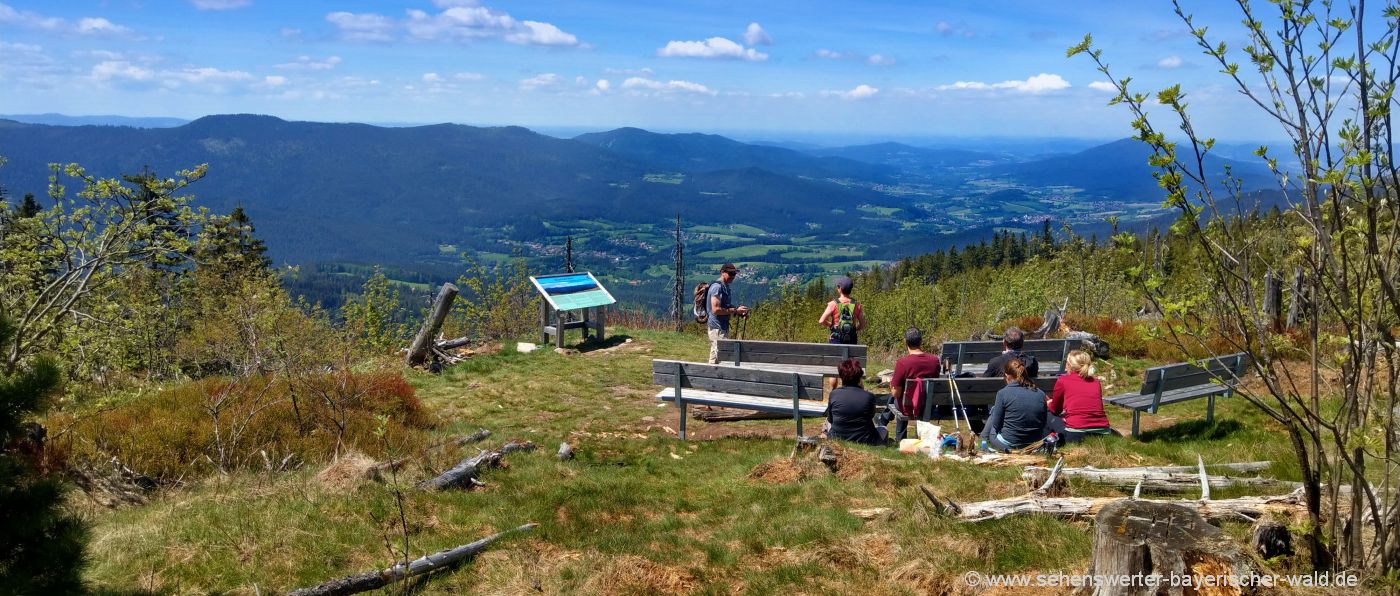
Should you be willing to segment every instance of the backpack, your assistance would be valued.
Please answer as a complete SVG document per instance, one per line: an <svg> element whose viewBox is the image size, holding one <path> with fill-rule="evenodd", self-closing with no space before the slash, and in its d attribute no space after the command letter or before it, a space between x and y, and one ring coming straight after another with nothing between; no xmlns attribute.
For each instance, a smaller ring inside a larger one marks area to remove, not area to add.
<svg viewBox="0 0 1400 596"><path fill-rule="evenodd" d="M856 325L854 316L858 303L854 301L848 303L838 303L832 330L832 337L841 343L852 344L856 342Z"/></svg>
<svg viewBox="0 0 1400 596"><path fill-rule="evenodd" d="M694 303L693 314L697 323L707 323L709 318L709 311L707 301L710 286L711 282L702 282L695 287L694 292Z"/></svg>
<svg viewBox="0 0 1400 596"><path fill-rule="evenodd" d="M1015 358L1029 371L1035 370L1038 374L1038 360L1035 356L1019 350L1014 352Z"/></svg>

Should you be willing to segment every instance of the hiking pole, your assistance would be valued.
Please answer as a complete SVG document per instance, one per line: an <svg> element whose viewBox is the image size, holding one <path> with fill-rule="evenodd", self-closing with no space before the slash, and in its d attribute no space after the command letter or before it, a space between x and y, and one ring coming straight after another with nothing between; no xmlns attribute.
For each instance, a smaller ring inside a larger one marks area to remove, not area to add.
<svg viewBox="0 0 1400 596"><path fill-rule="evenodd" d="M956 406L956 384L952 377L948 377L948 382L950 386L950 407L955 425L955 432L961 434L961 427L958 421L958 412Z"/></svg>
<svg viewBox="0 0 1400 596"><path fill-rule="evenodd" d="M954 381L953 386L956 398L956 404L959 409L961 409L963 419L968 424L968 432L971 434L972 430L970 419L963 400L961 396L960 388L959 388ZM950 383L952 380L950 377Z"/></svg>

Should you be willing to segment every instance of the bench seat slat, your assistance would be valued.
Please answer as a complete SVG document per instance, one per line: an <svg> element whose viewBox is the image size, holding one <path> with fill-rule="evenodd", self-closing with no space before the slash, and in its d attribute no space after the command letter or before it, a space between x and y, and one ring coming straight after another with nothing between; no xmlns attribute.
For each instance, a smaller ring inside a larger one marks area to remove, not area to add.
<svg viewBox="0 0 1400 596"><path fill-rule="evenodd" d="M1159 405L1163 405L1191 400L1212 395L1221 395L1230 390L1229 386L1212 383L1205 385L1200 385L1167 391L1163 392ZM1114 396L1105 400L1114 405L1128 409L1139 410L1146 410L1151 408L1155 396L1136 393Z"/></svg>
<svg viewBox="0 0 1400 596"><path fill-rule="evenodd" d="M792 399L771 398L691 389L682 389L682 397L689 405L705 405L759 411L791 414L793 408ZM804 401L799 403L799 410L804 417L823 417L827 408L825 403ZM674 388L664 388L657 393L656 399L667 402L674 402Z"/></svg>

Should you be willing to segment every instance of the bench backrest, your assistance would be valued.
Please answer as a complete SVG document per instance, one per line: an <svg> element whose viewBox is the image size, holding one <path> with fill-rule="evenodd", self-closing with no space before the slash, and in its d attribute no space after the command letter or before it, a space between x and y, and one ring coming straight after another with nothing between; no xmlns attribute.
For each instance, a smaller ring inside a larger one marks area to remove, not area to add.
<svg viewBox="0 0 1400 596"><path fill-rule="evenodd" d="M967 342L945 342L940 349L940 360L953 368L955 374L961 371L961 366L969 364L986 364L1005 350L1001 341L969 341ZM1067 353L1078 347L1079 341L1067 339L1038 339L1025 340L1022 351L1034 357L1040 362L1060 363L1060 370L1056 374L1064 372L1064 363ZM1046 375L1053 372L1042 366L1041 373Z"/></svg>
<svg viewBox="0 0 1400 596"><path fill-rule="evenodd" d="M834 374L837 365L845 359L856 358L864 368L867 362L867 347L863 345L850 345L792 342L783 342L721 339L718 343L719 360L739 364L747 362L796 365L807 365L830 366Z"/></svg>
<svg viewBox="0 0 1400 596"><path fill-rule="evenodd" d="M673 387L677 386L677 375L679 371L679 387L702 390L763 397L794 398L819 401L823 399L823 375L814 373L784 372L759 369L668 360L653 360L653 382L658 385Z"/></svg>
<svg viewBox="0 0 1400 596"><path fill-rule="evenodd" d="M1250 365L1249 356L1243 352L1211 358L1201 363L1180 363L1149 368L1145 371L1140 393L1144 395L1150 395L1182 388L1216 383L1233 386L1237 379L1245 375Z"/></svg>
<svg viewBox="0 0 1400 596"><path fill-rule="evenodd" d="M924 393L921 419L931 419L933 406L962 406L975 410L967 413L980 419L985 411L995 403L995 395L1006 386L1005 380L997 378L981 378L965 377L953 379L959 393L959 400L954 400L949 378L924 379ZM1053 389L1057 377L1042 377L1036 379L1035 384L1048 395ZM914 381L910 380L906 382L905 392L909 391Z"/></svg>

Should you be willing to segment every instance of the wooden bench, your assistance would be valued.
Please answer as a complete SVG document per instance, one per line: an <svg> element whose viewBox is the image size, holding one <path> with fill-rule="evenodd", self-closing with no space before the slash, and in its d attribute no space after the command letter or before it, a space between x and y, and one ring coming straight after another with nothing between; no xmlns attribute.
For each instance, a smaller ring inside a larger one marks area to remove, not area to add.
<svg viewBox="0 0 1400 596"><path fill-rule="evenodd" d="M1001 341L968 341L966 342L944 342L940 350L940 360L945 368L954 376L961 375L965 372L979 375L984 372L988 363L994 358L1002 354L1005 349ZM1069 352L1079 347L1081 341L1066 339L1038 339L1025 340L1022 351L1036 358L1037 362L1041 364L1040 375L1053 377L1065 373L1065 361ZM1058 372L1044 366L1044 363L1059 363Z"/></svg>
<svg viewBox="0 0 1400 596"><path fill-rule="evenodd" d="M735 366L761 365L771 370L791 370L795 371L812 370L823 370L835 375L837 365L844 360L854 358L860 361L863 368L867 365L867 347L863 345L854 345L721 339L718 343L718 357L721 362L731 363Z"/></svg>
<svg viewBox="0 0 1400 596"><path fill-rule="evenodd" d="M803 417L822 417L827 409L824 397L825 378L831 375L814 371L772 370L756 366L738 366L727 363L715 365L669 360L653 360L653 382L666 387L656 394L657 400L676 402L680 412L679 437L685 440L688 405L694 404L734 408L767 412L792 413L799 437L803 435Z"/></svg>
<svg viewBox="0 0 1400 596"><path fill-rule="evenodd" d="M1107 403L1133 410L1132 434L1135 438L1139 436L1140 414L1144 411L1154 415L1161 405L1181 402L1202 398L1208 398L1207 422L1213 421L1214 402L1217 396L1229 397L1233 393L1235 384L1246 373L1250 363L1249 355L1242 353L1238 353L1208 359L1201 363L1181 363L1150 368L1145 371L1143 384L1138 392L1122 394L1106 398Z"/></svg>
<svg viewBox="0 0 1400 596"><path fill-rule="evenodd" d="M922 408L918 420L934 420L934 407L966 407L968 418L985 420L995 400L996 393L1007 386L1005 380L999 378L956 377L944 378L922 379L923 387ZM1057 379L1056 377L1039 376L1034 383L1049 396ZM955 400L950 382L957 387L959 399ZM907 380L905 391L911 390L915 380ZM964 415L960 408L957 412L959 419Z"/></svg>

